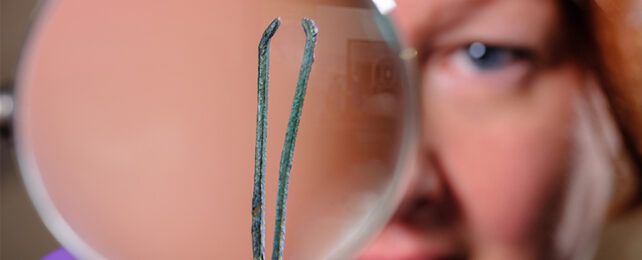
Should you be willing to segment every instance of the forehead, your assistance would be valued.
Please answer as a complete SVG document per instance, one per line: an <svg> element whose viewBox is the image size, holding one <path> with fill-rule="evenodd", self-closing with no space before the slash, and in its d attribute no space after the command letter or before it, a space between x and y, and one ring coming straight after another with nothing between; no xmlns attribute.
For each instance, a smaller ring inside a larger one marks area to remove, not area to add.
<svg viewBox="0 0 642 260"><path fill-rule="evenodd" d="M558 12L557 0L397 0L397 9L392 13L398 27L409 41L413 42L420 38L428 37L448 31L464 29L472 31L482 31L486 34L491 33L507 35L518 35L522 37L543 35L553 24L557 22Z"/></svg>

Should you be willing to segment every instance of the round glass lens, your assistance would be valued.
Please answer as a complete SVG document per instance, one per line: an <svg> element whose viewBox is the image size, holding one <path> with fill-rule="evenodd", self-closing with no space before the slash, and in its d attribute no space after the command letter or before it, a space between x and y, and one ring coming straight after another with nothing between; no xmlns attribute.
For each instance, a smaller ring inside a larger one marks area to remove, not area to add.
<svg viewBox="0 0 642 260"><path fill-rule="evenodd" d="M271 251L281 156L306 43L301 21L305 16L315 20L319 31L293 155L287 207L285 259L345 258L359 248L391 216L404 186L407 152L414 137L413 95L404 64L385 19L369 1L311 0L286 1L268 0L206 1L69 1L48 1L33 31L23 58L17 93L16 131L20 163L27 187L46 224L66 248L83 259L248 259L252 257L251 205L254 180L257 113L258 43L265 29L275 17L281 17L281 24L271 41L269 71L265 184L265 247L267 257Z"/></svg>

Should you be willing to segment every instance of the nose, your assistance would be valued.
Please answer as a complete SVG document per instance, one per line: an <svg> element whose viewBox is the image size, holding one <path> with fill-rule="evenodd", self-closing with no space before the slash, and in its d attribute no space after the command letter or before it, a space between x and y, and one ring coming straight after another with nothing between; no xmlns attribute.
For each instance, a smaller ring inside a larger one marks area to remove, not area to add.
<svg viewBox="0 0 642 260"><path fill-rule="evenodd" d="M419 159L417 162L416 173L411 185L394 217L394 221L400 222L417 230L432 231L436 229L449 229L454 227L460 218L460 211L457 205L455 197L448 185L448 181L439 161L438 155L433 151L430 150L420 151Z"/></svg>

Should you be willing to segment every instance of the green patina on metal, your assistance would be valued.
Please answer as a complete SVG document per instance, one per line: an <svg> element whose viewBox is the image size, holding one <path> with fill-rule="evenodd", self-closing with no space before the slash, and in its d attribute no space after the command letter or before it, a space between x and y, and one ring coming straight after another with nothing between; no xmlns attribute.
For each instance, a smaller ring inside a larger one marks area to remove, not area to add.
<svg viewBox="0 0 642 260"><path fill-rule="evenodd" d="M256 141L255 154L255 162L254 185L252 204L252 232L253 254L254 259L264 259L265 215L264 210L265 206L264 197L264 193L265 179L264 174L266 166L266 151L267 129L267 112L268 108L267 103L268 98L269 64L270 41L276 31L279 27L281 22L280 18L275 18L267 28L263 34L258 47L258 57L259 61L258 74L257 113Z"/></svg>
<svg viewBox="0 0 642 260"><path fill-rule="evenodd" d="M287 128L284 145L281 157L279 175L279 181L275 227L272 256L274 260L283 258L285 236L286 214L286 206L290 173L296 139L309 77L314 57L314 53L318 32L318 28L313 20L305 17L302 21L302 26L305 33L306 39L302 64L300 70ZM276 18L266 29L259 44L258 95L256 143L255 160L254 189L252 203L252 227L253 255L254 259L264 259L264 214L264 193L266 153L267 119L267 105L269 73L269 53L270 41L280 24L280 18Z"/></svg>

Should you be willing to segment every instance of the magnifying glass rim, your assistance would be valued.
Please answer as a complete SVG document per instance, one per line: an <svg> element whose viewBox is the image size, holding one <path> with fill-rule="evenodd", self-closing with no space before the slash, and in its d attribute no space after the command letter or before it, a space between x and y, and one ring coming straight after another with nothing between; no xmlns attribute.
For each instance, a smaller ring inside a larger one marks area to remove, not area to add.
<svg viewBox="0 0 642 260"><path fill-rule="evenodd" d="M31 73L29 69L31 63L37 62L33 54L41 36L41 31L53 12L53 7L60 1L52 0L38 0L34 13L37 14L29 29L29 33L22 51L15 86L15 101L13 131L17 164L28 194L38 214L47 228L63 247L73 255L85 259L107 259L82 239L74 230L64 218L49 195L33 152L31 144L22 129L25 124L23 114L22 97L24 89L24 84ZM382 201L368 214L363 216L363 220L357 222L358 226L349 233L343 237L342 245L329 253L332 259L346 259L353 256L357 250L367 243L370 235L378 231L375 227L382 227L393 214L410 180L410 163L416 154L418 125L417 114L417 91L412 61L405 61L405 78L407 87L403 91L405 101L401 139L392 180L387 186L381 197ZM390 24L388 17L382 17L385 22ZM248 251L251 249L248 232Z"/></svg>

